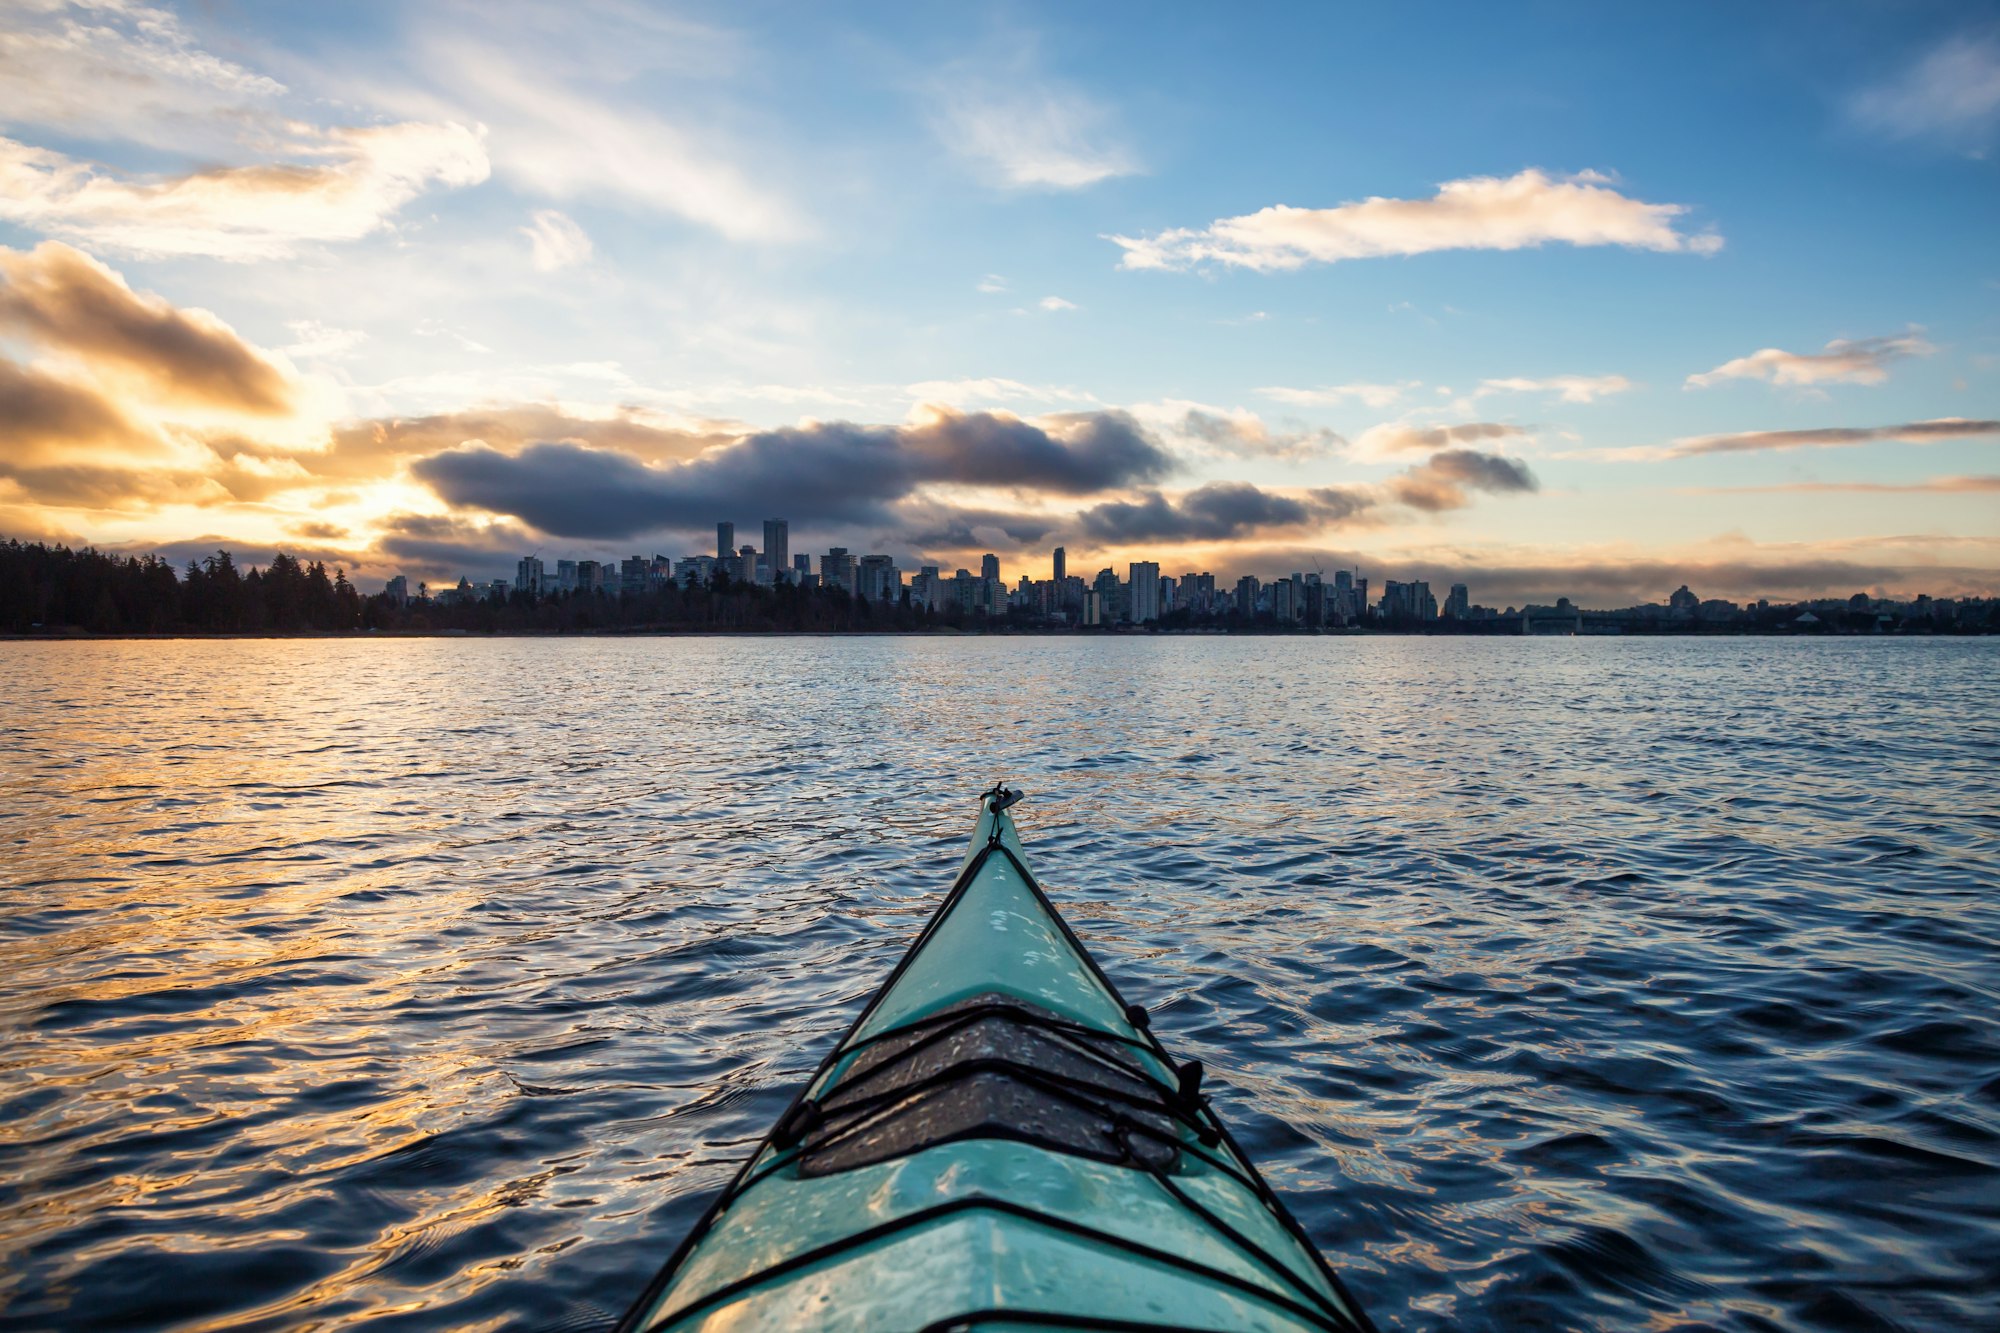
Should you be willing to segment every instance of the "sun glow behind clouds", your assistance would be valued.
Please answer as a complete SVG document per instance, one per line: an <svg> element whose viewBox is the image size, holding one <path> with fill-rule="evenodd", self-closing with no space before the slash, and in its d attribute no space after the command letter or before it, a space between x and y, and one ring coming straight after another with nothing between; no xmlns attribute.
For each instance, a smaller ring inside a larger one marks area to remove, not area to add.
<svg viewBox="0 0 2000 1333"><path fill-rule="evenodd" d="M1330 151L1308 127L1399 96L1403 76L1360 49L1341 93L1282 76L1292 27L1245 15L1265 54L1254 69L1220 42L1194 56L1080 10L971 26L942 11L887 28L833 13L724 27L603 0L563 8L451 2L357 14L340 47L276 9L246 11L225 33L204 10L39 2L0 18L0 533L143 542L317 543L376 573L504 573L517 546L572 545L598 556L705 546L704 527L787 508L797 550L835 543L954 565L992 549L1031 569L1060 540L1083 562L1147 557L1269 572L1315 549L1423 564L1438 553L1553 568L1639 523L1662 551L1727 507L1746 531L1817 522L1825 543L1871 525L1959 544L1997 535L1985 478L2000 359L1944 294L1973 287L1965 263L1939 281L1855 282L1896 237L1865 236L1818 194L1816 270L1786 250L1778 199L1699 165L1741 128L1741 104L1620 131L1606 151L1631 177L1521 167L1554 157L1545 123L1498 99L1487 110L1524 155L1505 162L1423 130L1400 150ZM1850 108L1871 133L1985 151L1990 34L1900 42L1883 67L1852 73ZM1927 246L1976 231L1953 192L1912 175L1899 186L1931 208ZM1773 294L1750 327L1731 293L1753 269ZM1554 92L1592 116L1591 89L1556 78Z"/></svg>

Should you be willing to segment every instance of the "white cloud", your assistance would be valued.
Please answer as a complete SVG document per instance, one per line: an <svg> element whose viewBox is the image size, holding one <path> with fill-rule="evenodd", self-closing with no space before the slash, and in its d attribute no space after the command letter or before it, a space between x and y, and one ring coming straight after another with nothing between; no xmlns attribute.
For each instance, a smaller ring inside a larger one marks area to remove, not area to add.
<svg viewBox="0 0 2000 1333"><path fill-rule="evenodd" d="M1078 305L1058 296L1051 295L1044 297L1037 303L1040 309L1050 312L1071 311L1078 309Z"/></svg>
<svg viewBox="0 0 2000 1333"><path fill-rule="evenodd" d="M1625 376L1614 374L1597 376L1559 375L1537 379L1517 377L1483 380L1475 396L1507 392L1544 392L1557 394L1562 402L1589 403L1597 399L1629 391L1637 386Z"/></svg>
<svg viewBox="0 0 2000 1333"><path fill-rule="evenodd" d="M313 319L287 321L286 325L297 341L277 349L289 357L302 360L327 360L343 356L369 339L364 331L331 327Z"/></svg>
<svg viewBox="0 0 2000 1333"><path fill-rule="evenodd" d="M1196 229L1172 229L1149 237L1109 236L1123 251L1122 268L1181 270L1209 262L1269 272L1359 258L1412 255L1452 249L1511 250L1558 243L1580 246L1611 245L1665 252L1715 253L1723 244L1715 233L1690 234L1675 227L1689 206L1647 203L1621 194L1607 177L1590 171L1561 179L1531 168L1509 178L1475 177L1443 183L1431 199L1405 200L1376 197L1319 210L1279 205Z"/></svg>
<svg viewBox="0 0 2000 1333"><path fill-rule="evenodd" d="M920 402L956 407L1023 400L1072 404L1095 404L1100 401L1092 394L1066 386L1033 385L1010 379L994 377L983 377L952 380L933 380L913 383L905 387L904 393Z"/></svg>
<svg viewBox="0 0 2000 1333"><path fill-rule="evenodd" d="M743 150L714 129L687 129L623 92L626 82L648 72L672 68L684 83L695 75L674 66L689 53L721 48L695 31L628 6L592 7L586 17L569 22L529 8L509 10L505 24L457 7L420 10L430 22L410 39L414 53L410 80L376 85L373 95L409 115L476 120L489 127L494 172L517 186L553 200L605 199L677 216L739 241L794 241L811 233L810 221L771 182L777 173L748 171Z"/></svg>
<svg viewBox="0 0 2000 1333"><path fill-rule="evenodd" d="M554 210L539 210L533 213L530 226L519 229L529 238L532 250L532 262L538 271L549 272L589 261L593 253L592 241L579 224L561 212Z"/></svg>
<svg viewBox="0 0 2000 1333"><path fill-rule="evenodd" d="M1007 292L1010 288L1007 279L997 274L987 274L977 285L977 291L986 294L998 294Z"/></svg>
<svg viewBox="0 0 2000 1333"><path fill-rule="evenodd" d="M1140 168L1104 126L1109 117L1100 107L1078 94L1048 88L1003 90L975 83L954 85L941 93L933 121L937 134L950 150L976 164L995 183L1009 188L1080 189L1112 177L1135 174Z"/></svg>
<svg viewBox="0 0 2000 1333"><path fill-rule="evenodd" d="M1890 364L1905 357L1930 355L1935 349L1915 332L1903 335L1855 340L1834 340L1820 353L1793 353L1769 347L1725 363L1708 372L1687 376L1686 387L1708 387L1730 379L1758 379L1784 386L1808 387L1830 383L1878 385L1886 381Z"/></svg>
<svg viewBox="0 0 2000 1333"><path fill-rule="evenodd" d="M0 137L0 220L88 242L99 249L146 257L201 255L240 261L284 257L308 243L356 240L383 227L401 207L433 184L458 188L485 180L489 169L481 131L458 124L406 124L300 133L291 154L305 161L216 168L159 178L123 177L56 152Z"/></svg>
<svg viewBox="0 0 2000 1333"><path fill-rule="evenodd" d="M1960 35L1945 41L1893 80L1862 92L1852 103L1853 114L1866 126L1895 138L1927 137L1963 140L1988 138L2000 121L2000 40Z"/></svg>
<svg viewBox="0 0 2000 1333"><path fill-rule="evenodd" d="M219 127L208 122L265 103L286 91L280 83L199 48L171 11L139 4L53 2L28 5L28 14L41 22L15 22L0 30L0 105L9 126L38 125L85 137L125 139L182 150Z"/></svg>
<svg viewBox="0 0 2000 1333"><path fill-rule="evenodd" d="M1331 406L1355 400L1372 408L1387 408L1397 402L1405 393L1423 387L1419 381L1412 380L1394 384L1384 384L1360 382L1307 389L1278 386L1261 387L1255 392L1278 401L1297 406Z"/></svg>
<svg viewBox="0 0 2000 1333"><path fill-rule="evenodd" d="M1438 451L1496 442L1519 441L1529 434L1521 427L1506 423L1470 422L1448 426L1423 427L1405 423L1386 423L1370 428L1354 440L1352 455L1361 461L1386 461L1409 453Z"/></svg>

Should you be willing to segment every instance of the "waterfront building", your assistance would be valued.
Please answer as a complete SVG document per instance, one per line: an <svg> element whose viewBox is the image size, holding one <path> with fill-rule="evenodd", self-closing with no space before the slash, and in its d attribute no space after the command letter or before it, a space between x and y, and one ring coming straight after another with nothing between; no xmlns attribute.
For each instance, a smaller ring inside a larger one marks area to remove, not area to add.
<svg viewBox="0 0 2000 1333"><path fill-rule="evenodd" d="M1452 585L1442 610L1443 618L1457 620L1469 619L1470 615L1469 595L1467 585L1460 583Z"/></svg>
<svg viewBox="0 0 2000 1333"><path fill-rule="evenodd" d="M1129 605L1127 609L1127 618L1137 625L1159 620L1161 614L1159 566L1155 561L1131 562L1128 567Z"/></svg>
<svg viewBox="0 0 2000 1333"><path fill-rule="evenodd" d="M820 560L820 579L822 586L831 589L837 588L852 594L854 586L855 558L843 547L832 547Z"/></svg>
<svg viewBox="0 0 2000 1333"><path fill-rule="evenodd" d="M543 562L536 556L529 556L518 559L515 586L517 590L533 595L539 595L544 573Z"/></svg>
<svg viewBox="0 0 2000 1333"><path fill-rule="evenodd" d="M620 568L620 595L625 598L635 598L644 594L647 588L651 569L651 564L640 556L634 555L622 561Z"/></svg>
<svg viewBox="0 0 2000 1333"><path fill-rule="evenodd" d="M1052 573L1052 582L1059 588L1064 584L1066 577L1066 547L1058 546L1053 550Z"/></svg>
<svg viewBox="0 0 2000 1333"><path fill-rule="evenodd" d="M603 591L605 586L605 571L600 562L589 560L580 560L577 564L577 587L580 592L591 594Z"/></svg>
<svg viewBox="0 0 2000 1333"><path fill-rule="evenodd" d="M774 583L785 579L792 568L789 549L788 521L783 519L767 519L763 521L764 551L770 573L770 581Z"/></svg>
<svg viewBox="0 0 2000 1333"><path fill-rule="evenodd" d="M803 586L811 570L810 557L805 554L799 554L791 557L791 578L793 583Z"/></svg>
<svg viewBox="0 0 2000 1333"><path fill-rule="evenodd" d="M911 580L911 598L913 607L935 612L942 609L944 592L942 580L937 566L924 566Z"/></svg>
<svg viewBox="0 0 2000 1333"><path fill-rule="evenodd" d="M1691 592L1687 585L1683 585L1667 599L1670 613L1685 616L1693 616L1699 607L1701 598Z"/></svg>
<svg viewBox="0 0 2000 1333"><path fill-rule="evenodd" d="M577 561L570 559L559 559L556 563L556 587L559 592L566 593L574 591L577 585L576 578Z"/></svg>
<svg viewBox="0 0 2000 1333"><path fill-rule="evenodd" d="M758 562L758 553L756 547L746 544L739 548L732 571L732 579L738 583L751 584L757 582Z"/></svg>
<svg viewBox="0 0 2000 1333"><path fill-rule="evenodd" d="M717 522L717 542L716 559L725 565L734 560L737 554L735 543L735 530L733 522Z"/></svg>
<svg viewBox="0 0 2000 1333"><path fill-rule="evenodd" d="M1084 592L1082 607L1082 623L1086 626L1097 626L1103 622L1102 596L1097 590L1093 589Z"/></svg>
<svg viewBox="0 0 2000 1333"><path fill-rule="evenodd" d="M1582 619L1580 610L1571 604L1567 597L1562 597L1554 607L1525 606L1520 614L1521 634L1526 635L1576 635L1582 631Z"/></svg>
<svg viewBox="0 0 2000 1333"><path fill-rule="evenodd" d="M1254 575L1244 575L1237 580L1234 596L1234 607L1238 615L1248 618L1254 616L1260 596L1260 582Z"/></svg>
<svg viewBox="0 0 2000 1333"><path fill-rule="evenodd" d="M408 582L406 575L399 574L388 580L385 586L385 594L399 607L406 605L409 601Z"/></svg>
<svg viewBox="0 0 2000 1333"><path fill-rule="evenodd" d="M894 564L891 556L879 554L861 556L857 570L857 592L872 604L899 601L902 586L901 573Z"/></svg>
<svg viewBox="0 0 2000 1333"><path fill-rule="evenodd" d="M684 585L691 583L697 586L704 586L712 580L717 563L716 558L708 555L689 555L676 562L674 573L676 581Z"/></svg>
<svg viewBox="0 0 2000 1333"><path fill-rule="evenodd" d="M1278 579L1269 585L1270 610L1274 619L1280 623L1295 622L1299 617L1295 594L1300 584L1291 579Z"/></svg>

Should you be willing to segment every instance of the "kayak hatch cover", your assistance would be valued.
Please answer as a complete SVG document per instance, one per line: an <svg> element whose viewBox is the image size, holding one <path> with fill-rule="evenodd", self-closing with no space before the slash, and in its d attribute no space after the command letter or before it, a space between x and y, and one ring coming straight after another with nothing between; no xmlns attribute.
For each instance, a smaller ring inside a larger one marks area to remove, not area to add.
<svg viewBox="0 0 2000 1333"><path fill-rule="evenodd" d="M1374 1327L1214 1114L1202 1092L1199 1062L1175 1063L1151 1031L1145 1011L1123 1001L1029 873L1009 809L1020 794L1000 785L985 795L970 848L953 887L909 950L768 1135L625 1316L620 1333L812 1328L877 1333L958 1330L1311 1330L1372 1333Z"/></svg>

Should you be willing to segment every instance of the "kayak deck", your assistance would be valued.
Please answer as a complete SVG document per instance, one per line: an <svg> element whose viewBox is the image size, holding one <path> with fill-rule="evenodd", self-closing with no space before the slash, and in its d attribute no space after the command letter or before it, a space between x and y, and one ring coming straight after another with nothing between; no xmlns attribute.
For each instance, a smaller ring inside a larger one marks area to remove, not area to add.
<svg viewBox="0 0 2000 1333"><path fill-rule="evenodd" d="M1007 1329L1370 1330L1372 1326L1206 1105L1197 1064L1177 1065L1152 1034L1143 1010L1125 1004L1032 878L1007 808L1017 796L999 787L982 798L980 820L956 882L917 940L772 1131L625 1318L625 1331L815 1328L853 1330Z"/></svg>

